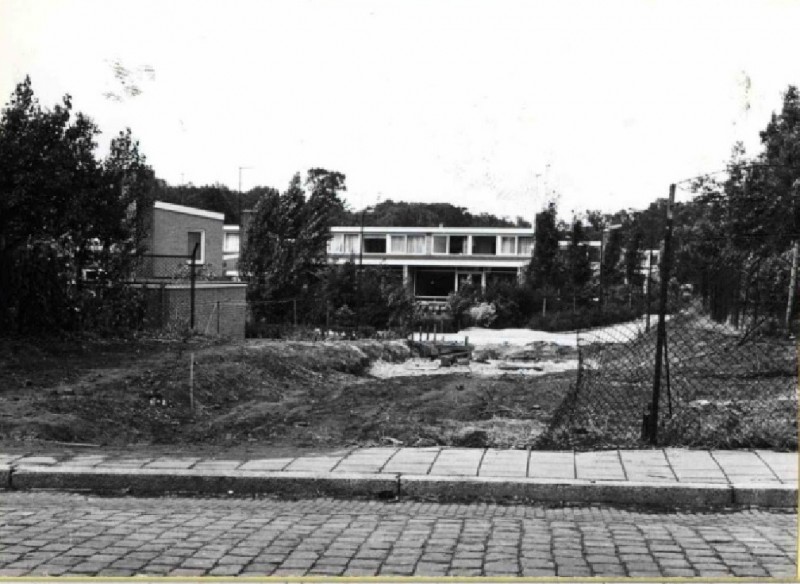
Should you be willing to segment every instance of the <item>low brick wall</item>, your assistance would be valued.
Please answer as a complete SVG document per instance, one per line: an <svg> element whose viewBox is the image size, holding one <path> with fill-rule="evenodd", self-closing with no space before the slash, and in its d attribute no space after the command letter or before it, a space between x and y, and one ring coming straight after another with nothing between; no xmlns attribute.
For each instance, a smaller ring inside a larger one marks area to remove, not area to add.
<svg viewBox="0 0 800 584"><path fill-rule="evenodd" d="M240 339L245 338L246 302L246 284L229 282L195 282L195 310L194 329L200 333ZM178 329L188 327L191 321L191 285L187 282L169 283L149 283L135 284L145 288L147 301L146 314L148 326L159 329L174 327Z"/></svg>

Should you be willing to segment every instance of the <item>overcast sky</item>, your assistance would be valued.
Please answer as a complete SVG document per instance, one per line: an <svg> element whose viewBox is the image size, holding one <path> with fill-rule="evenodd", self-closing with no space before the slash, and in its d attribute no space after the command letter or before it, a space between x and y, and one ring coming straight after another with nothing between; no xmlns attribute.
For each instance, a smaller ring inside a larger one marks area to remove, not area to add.
<svg viewBox="0 0 800 584"><path fill-rule="evenodd" d="M530 218L555 191L562 216L574 210L640 208L668 192L668 183L723 167L736 140L743 140L753 155L758 149L758 137L789 84L800 85L800 1L586 1L352 0L164 1L0 0L0 89L4 104L17 83L28 73L43 104L51 105L65 93L101 127L103 151L114 134L129 125L158 175L172 183L221 183L237 189L240 165L244 190L260 183L285 188L294 172L321 166L347 174L348 201L355 209L384 199L454 203L475 211ZM115 62L130 73L121 81L115 74Z"/></svg>

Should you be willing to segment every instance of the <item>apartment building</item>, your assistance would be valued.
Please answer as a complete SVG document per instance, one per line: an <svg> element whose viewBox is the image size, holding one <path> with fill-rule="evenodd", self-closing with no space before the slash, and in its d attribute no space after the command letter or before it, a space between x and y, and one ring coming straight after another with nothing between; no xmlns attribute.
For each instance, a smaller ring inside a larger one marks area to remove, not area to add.
<svg viewBox="0 0 800 584"><path fill-rule="evenodd" d="M404 281L413 291L417 301L437 303L446 301L448 295L467 283L485 287L493 282L502 280L513 281L518 279L531 257L533 246L533 228L464 228L442 227L376 227L342 226L332 228L327 253L330 262L341 264L351 260L362 266L382 266L402 272Z"/></svg>

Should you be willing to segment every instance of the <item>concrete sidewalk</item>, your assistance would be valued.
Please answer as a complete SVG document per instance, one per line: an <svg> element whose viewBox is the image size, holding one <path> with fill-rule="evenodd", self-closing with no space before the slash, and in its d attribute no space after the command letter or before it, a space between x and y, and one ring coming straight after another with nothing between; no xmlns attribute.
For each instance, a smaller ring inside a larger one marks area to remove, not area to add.
<svg viewBox="0 0 800 584"><path fill-rule="evenodd" d="M256 458L175 457L113 454L94 449L91 454L0 454L0 484L13 489L55 489L144 494L190 493L203 494L255 494L407 497L445 501L500 500L589 503L617 503L685 507L711 507L747 505L797 507L798 453L778 453L770 451L710 451L675 449L639 450L617 450L590 452L438 448L366 448L321 452L296 456L266 455Z"/></svg>

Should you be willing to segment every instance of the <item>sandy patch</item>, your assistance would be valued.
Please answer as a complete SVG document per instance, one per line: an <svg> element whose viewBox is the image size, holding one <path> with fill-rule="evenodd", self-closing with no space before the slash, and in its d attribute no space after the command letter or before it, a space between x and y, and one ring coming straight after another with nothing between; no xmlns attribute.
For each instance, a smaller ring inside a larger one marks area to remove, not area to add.
<svg viewBox="0 0 800 584"><path fill-rule="evenodd" d="M438 360L432 360L415 358L401 363L389 363L382 361L376 361L369 370L367 374L380 378L458 374L470 374L485 377L494 377L505 375L538 376L577 369L577 359L555 361L525 361L511 362L504 360L490 360L484 363L474 361L467 365L456 365L449 367L442 367Z"/></svg>

